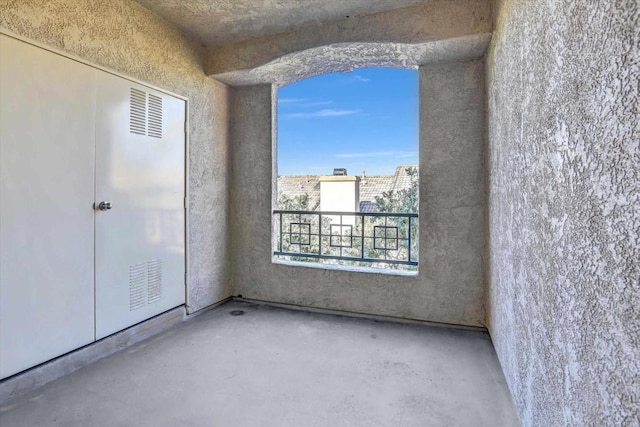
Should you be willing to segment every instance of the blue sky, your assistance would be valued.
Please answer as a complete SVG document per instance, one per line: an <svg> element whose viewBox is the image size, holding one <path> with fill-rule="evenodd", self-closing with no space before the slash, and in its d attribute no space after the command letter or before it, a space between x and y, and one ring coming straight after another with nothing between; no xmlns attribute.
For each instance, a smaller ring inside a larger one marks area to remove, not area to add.
<svg viewBox="0 0 640 427"><path fill-rule="evenodd" d="M358 175L364 170L369 175L393 174L396 164L418 164L418 71L387 68L363 68L347 73L333 73L310 78L279 88L278 93L278 175L331 174L334 167L346 167L349 174Z"/></svg>

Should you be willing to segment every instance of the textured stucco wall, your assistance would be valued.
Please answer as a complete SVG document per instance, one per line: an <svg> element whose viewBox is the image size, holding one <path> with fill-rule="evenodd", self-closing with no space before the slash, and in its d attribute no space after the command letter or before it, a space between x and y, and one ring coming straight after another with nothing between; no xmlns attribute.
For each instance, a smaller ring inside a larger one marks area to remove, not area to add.
<svg viewBox="0 0 640 427"><path fill-rule="evenodd" d="M361 42L341 43L312 48L288 54L277 58L270 62L252 69L244 69L213 75L215 79L232 86L247 85L273 84L280 86L306 78L326 73L351 71L356 68L373 67L417 68L421 65L437 63L469 61L485 57L491 37L491 33L478 34L428 42L407 44L397 43L365 43Z"/></svg>
<svg viewBox="0 0 640 427"><path fill-rule="evenodd" d="M234 292L248 298L322 308L465 325L482 326L484 321L483 291L484 195L483 161L484 149L484 61L423 66L420 70L420 242L419 272L417 276L402 276L272 264L271 215L274 191L272 187L274 159L272 113L273 93L271 85L248 86L231 89L232 134L231 228L233 236L232 251Z"/></svg>
<svg viewBox="0 0 640 427"><path fill-rule="evenodd" d="M188 310L192 312L225 298L230 295L227 260L227 197L228 165L227 138L228 128L227 87L207 77L203 72L203 49L172 26L130 0L97 1L93 0L0 0L0 26L14 33L70 53L97 64L189 98L190 113L189 192L190 226L188 232L188 240L190 255L188 264L189 282L187 293Z"/></svg>
<svg viewBox="0 0 640 427"><path fill-rule="evenodd" d="M300 27L329 22L342 19L346 16L355 17L436 0L271 0L267 1L245 0L136 0L167 20L174 23L181 29L206 45L220 45L290 31Z"/></svg>
<svg viewBox="0 0 640 427"><path fill-rule="evenodd" d="M640 7L637 0L577 2L549 0L503 0L487 63L489 139L489 164L488 322L491 335L522 421L526 426L637 426L640 415L640 105Z"/></svg>
<svg viewBox="0 0 640 427"><path fill-rule="evenodd" d="M286 55L311 49L318 47L344 43L360 43L413 44L443 40L490 33L492 28L491 9L491 0L432 0L418 5L364 16L349 17L331 22L307 26L273 35L220 46L210 47L206 63L206 71L210 76L245 69L253 69Z"/></svg>

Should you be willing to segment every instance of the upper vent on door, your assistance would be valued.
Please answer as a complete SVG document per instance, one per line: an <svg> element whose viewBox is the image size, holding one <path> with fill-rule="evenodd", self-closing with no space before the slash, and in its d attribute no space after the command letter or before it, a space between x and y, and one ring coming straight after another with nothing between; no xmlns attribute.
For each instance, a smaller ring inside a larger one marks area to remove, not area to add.
<svg viewBox="0 0 640 427"><path fill-rule="evenodd" d="M162 138L162 98L152 94L149 94L148 103L148 135L153 137Z"/></svg>
<svg viewBox="0 0 640 427"><path fill-rule="evenodd" d="M131 88L130 93L130 132L139 135L145 135L157 138L162 138L162 106L162 97L147 93L139 89Z"/></svg>
<svg viewBox="0 0 640 427"><path fill-rule="evenodd" d="M142 91L132 88L130 94L130 132L135 134L146 135L146 93Z"/></svg>

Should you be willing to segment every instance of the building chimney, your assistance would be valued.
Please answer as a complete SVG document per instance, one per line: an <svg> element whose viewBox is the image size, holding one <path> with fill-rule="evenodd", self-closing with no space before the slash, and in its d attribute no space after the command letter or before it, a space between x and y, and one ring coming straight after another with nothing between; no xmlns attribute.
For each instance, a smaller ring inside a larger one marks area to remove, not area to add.
<svg viewBox="0 0 640 427"><path fill-rule="evenodd" d="M360 177L346 175L346 169L342 168L336 168L333 175L319 177L320 185L320 211L359 212L359 195ZM355 217L343 217L343 224L351 224L355 223ZM343 170L345 174L336 174L336 171Z"/></svg>
<svg viewBox="0 0 640 427"><path fill-rule="evenodd" d="M347 176L347 169L345 168L334 168L333 171L333 176Z"/></svg>

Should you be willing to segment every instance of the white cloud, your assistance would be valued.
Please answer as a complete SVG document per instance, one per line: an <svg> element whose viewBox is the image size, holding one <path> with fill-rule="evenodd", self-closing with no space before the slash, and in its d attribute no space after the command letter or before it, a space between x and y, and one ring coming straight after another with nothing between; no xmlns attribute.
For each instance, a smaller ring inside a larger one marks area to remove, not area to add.
<svg viewBox="0 0 640 427"><path fill-rule="evenodd" d="M283 117L290 118L311 118L332 117L345 116L350 115L357 114L361 112L361 110L351 110L329 109L322 109L322 110L311 112L304 112L284 114Z"/></svg>
<svg viewBox="0 0 640 427"><path fill-rule="evenodd" d="M336 154L334 157L339 158L350 158L373 157L386 157L405 158L417 156L418 152L412 152L390 151L380 151L378 152L349 153Z"/></svg>
<svg viewBox="0 0 640 427"><path fill-rule="evenodd" d="M350 73L346 73L344 77L339 80L339 83L343 85L349 85L361 83L366 83L371 81L371 79L370 78L355 74Z"/></svg>
<svg viewBox="0 0 640 427"><path fill-rule="evenodd" d="M310 107L325 106L333 104L333 102L331 101L316 101L312 102L308 102L301 105L299 106L304 107Z"/></svg>
<svg viewBox="0 0 640 427"><path fill-rule="evenodd" d="M278 103L289 108L305 108L325 106L333 104L332 101L319 100L315 99L303 98L279 98Z"/></svg>
<svg viewBox="0 0 640 427"><path fill-rule="evenodd" d="M285 104L290 103L299 103L308 101L308 99L302 98L278 98L278 102L281 103Z"/></svg>

